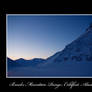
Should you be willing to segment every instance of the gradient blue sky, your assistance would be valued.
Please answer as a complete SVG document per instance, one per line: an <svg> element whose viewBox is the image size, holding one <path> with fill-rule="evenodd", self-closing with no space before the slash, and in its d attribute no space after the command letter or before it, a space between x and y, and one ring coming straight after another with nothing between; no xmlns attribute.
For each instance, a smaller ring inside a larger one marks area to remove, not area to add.
<svg viewBox="0 0 92 92"><path fill-rule="evenodd" d="M6 24L7 32L7 56L13 59L23 58L27 59L38 58L46 58L63 49L64 49L65 45L69 44L70 43L78 37L85 32L85 30L92 21L92 16L84 15L86 16L82 15L81 16L79 15L7 15L7 26Z"/></svg>

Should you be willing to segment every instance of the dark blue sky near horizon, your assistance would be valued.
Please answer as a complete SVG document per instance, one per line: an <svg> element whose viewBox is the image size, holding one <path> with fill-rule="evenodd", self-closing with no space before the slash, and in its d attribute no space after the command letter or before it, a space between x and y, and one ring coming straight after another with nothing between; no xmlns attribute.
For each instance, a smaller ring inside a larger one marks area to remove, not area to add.
<svg viewBox="0 0 92 92"><path fill-rule="evenodd" d="M13 59L23 58L27 59L38 58L46 58L54 54L59 51L63 50L66 45L70 43L77 38L82 34L84 33L86 29L92 21L92 16L84 15L86 16L80 15L82 16L76 15L23 15L8 15L7 18L7 27L6 25L7 31L7 56Z"/></svg>

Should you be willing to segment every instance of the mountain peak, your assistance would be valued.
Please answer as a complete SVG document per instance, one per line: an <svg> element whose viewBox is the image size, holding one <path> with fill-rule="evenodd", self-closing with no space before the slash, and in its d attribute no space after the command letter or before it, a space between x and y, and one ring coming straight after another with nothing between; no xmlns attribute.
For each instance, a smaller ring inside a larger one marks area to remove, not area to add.
<svg viewBox="0 0 92 92"><path fill-rule="evenodd" d="M57 62L66 61L92 61L92 23L91 23L88 28L86 32L86 33L83 34L76 39L72 42L66 46L65 47L63 50L56 54L55 54L47 59L49 60L47 61L53 61Z"/></svg>
<svg viewBox="0 0 92 92"><path fill-rule="evenodd" d="M16 60L14 61L25 61L25 59L24 58L20 58Z"/></svg>

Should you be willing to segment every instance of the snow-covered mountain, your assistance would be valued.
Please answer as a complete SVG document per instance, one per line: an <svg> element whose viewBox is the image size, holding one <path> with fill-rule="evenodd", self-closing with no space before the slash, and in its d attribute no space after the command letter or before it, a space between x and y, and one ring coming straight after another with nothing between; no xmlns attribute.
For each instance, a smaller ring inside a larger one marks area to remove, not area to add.
<svg viewBox="0 0 92 92"><path fill-rule="evenodd" d="M58 62L69 61L92 61L92 25L90 25L83 35L82 35L77 39L75 40L64 48L62 51L58 52L52 56L48 58L47 57L47 61L52 62L50 61L54 62Z"/></svg>

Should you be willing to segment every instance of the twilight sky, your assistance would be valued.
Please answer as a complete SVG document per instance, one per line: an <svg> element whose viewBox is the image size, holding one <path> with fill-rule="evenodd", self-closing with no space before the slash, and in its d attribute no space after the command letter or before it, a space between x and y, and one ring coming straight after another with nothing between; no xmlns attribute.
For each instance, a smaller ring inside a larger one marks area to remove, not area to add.
<svg viewBox="0 0 92 92"><path fill-rule="evenodd" d="M85 32L85 30L92 21L92 15L88 16L89 15L17 15L13 15L9 14L11 15L7 15L6 32L7 30L7 56L11 58L12 59L25 58L23 59L41 58L46 58L50 56L59 51L63 50L65 46L66 45L70 43L78 37Z"/></svg>

